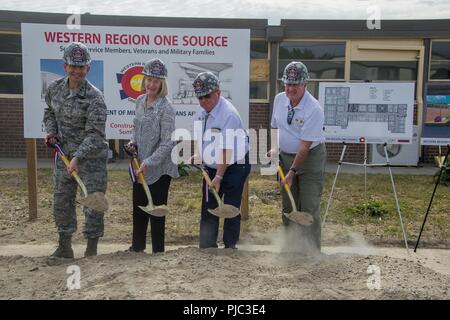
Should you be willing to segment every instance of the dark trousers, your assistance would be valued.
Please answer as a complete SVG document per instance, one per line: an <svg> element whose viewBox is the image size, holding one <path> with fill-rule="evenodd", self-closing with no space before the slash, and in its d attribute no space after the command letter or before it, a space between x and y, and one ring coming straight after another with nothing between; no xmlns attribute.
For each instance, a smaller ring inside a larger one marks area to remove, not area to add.
<svg viewBox="0 0 450 320"><path fill-rule="evenodd" d="M145 206L149 204L143 186L138 183L133 183L133 221L132 244L132 251L143 251L146 247L146 238L148 222L150 218L152 245L153 252L164 252L165 228L165 217L156 217L149 214L139 208L138 206ZM159 180L149 186L154 205L167 205L168 193L171 180L170 175L162 175Z"/></svg>
<svg viewBox="0 0 450 320"><path fill-rule="evenodd" d="M224 203L240 208L243 188L251 167L247 160L247 164L234 164L228 167L224 174L219 193L220 198L224 195ZM218 247L217 243L219 223L219 218L211 214L207 209L210 208L212 209L218 206L217 202L213 194L209 190L205 180L203 182L203 192L202 207L200 225L200 242L199 247L202 248ZM241 214L231 219L224 219L223 234L223 241L226 248L234 248L239 239L240 231ZM216 173L215 169L206 167L209 176L212 180Z"/></svg>

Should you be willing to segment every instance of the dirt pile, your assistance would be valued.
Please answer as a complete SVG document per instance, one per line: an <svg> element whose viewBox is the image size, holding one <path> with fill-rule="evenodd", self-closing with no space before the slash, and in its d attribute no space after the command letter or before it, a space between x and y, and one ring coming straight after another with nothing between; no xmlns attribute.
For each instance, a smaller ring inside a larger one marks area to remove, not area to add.
<svg viewBox="0 0 450 320"><path fill-rule="evenodd" d="M362 256L343 254L308 256L297 253L281 253L225 249L209 249L203 250L193 247L184 247L161 254L151 255L120 251L91 258L83 258L72 260L50 260L44 257L33 258L20 256L0 257L0 299L7 299L270 299L450 299L450 276L437 273L415 262L383 256ZM67 284L73 284L74 266L80 271L80 289L69 290ZM380 279L378 290L375 282Z"/></svg>

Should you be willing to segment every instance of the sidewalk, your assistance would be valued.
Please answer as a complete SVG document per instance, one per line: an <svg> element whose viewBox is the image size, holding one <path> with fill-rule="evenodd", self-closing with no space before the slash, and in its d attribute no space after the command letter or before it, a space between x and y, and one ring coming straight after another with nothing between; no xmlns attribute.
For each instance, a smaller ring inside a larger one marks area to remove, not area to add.
<svg viewBox="0 0 450 320"><path fill-rule="evenodd" d="M432 164L422 164L417 167L395 166L391 167L393 175L433 175L439 169ZM0 158L0 169L18 169L27 168L26 159L16 158ZM364 174L364 166L356 165L343 164L340 169L340 173ZM120 159L113 162L108 163L108 169L113 170L128 170L129 163L129 159ZM367 167L367 174L389 174L389 169L386 167ZM38 168L52 168L52 159L40 159L38 162ZM331 173L336 173L338 165L337 162L328 162L326 166L326 172ZM261 165L252 165L252 171L255 172L259 171Z"/></svg>

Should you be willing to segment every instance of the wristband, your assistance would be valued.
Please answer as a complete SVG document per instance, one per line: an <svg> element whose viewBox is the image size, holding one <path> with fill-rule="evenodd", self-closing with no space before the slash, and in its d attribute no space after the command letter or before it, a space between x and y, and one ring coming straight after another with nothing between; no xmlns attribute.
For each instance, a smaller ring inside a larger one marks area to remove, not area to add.
<svg viewBox="0 0 450 320"><path fill-rule="evenodd" d="M215 177L220 178L218 179L223 180L223 176L217 175L216 173Z"/></svg>
<svg viewBox="0 0 450 320"><path fill-rule="evenodd" d="M297 172L298 171L294 168L292 166L289 170L294 172L295 175Z"/></svg>

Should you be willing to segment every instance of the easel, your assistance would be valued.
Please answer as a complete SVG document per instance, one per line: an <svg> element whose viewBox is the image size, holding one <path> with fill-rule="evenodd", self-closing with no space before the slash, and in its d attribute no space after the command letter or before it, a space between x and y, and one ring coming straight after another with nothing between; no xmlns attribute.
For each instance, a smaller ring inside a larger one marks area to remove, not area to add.
<svg viewBox="0 0 450 320"><path fill-rule="evenodd" d="M324 227L327 215L332 201L332 197L337 179L340 169L341 165L345 164L349 165L364 166L364 197L365 201L364 206L365 214L367 214L367 210L366 206L367 200L367 167L388 167L392 185L395 200L398 214L399 214L400 223L402 228L405 244L406 250L409 255L409 251L406 234L400 209L397 195L391 168L387 151L387 143L384 143L384 151L386 159L386 163L378 164L367 164L367 144L364 139L364 163L361 164L359 163L343 162L343 160L347 146L345 142L343 142L343 147L335 177L333 182L324 217L322 223L322 228Z"/></svg>
<svg viewBox="0 0 450 320"><path fill-rule="evenodd" d="M448 144L447 147L447 151L446 155L443 160L440 164L440 171L430 200L424 219L414 250L414 252L416 252L426 221L428 215L434 198L437 187L439 185L440 181L443 171L447 168L447 164L450 148L450 144Z"/></svg>

